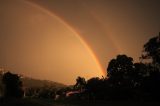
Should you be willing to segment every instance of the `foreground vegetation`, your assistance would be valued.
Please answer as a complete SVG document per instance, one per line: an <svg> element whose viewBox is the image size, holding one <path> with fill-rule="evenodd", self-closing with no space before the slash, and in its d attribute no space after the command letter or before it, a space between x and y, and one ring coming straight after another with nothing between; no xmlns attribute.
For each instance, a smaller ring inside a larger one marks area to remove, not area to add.
<svg viewBox="0 0 160 106"><path fill-rule="evenodd" d="M83 77L79 77L77 78L77 82L75 86L80 91L79 98L79 99L98 100L124 100L149 101L160 100L160 33L159 36L154 37L149 40L143 47L144 49L140 57L140 62L134 63L134 62L133 58L126 55L121 54L116 57L109 62L107 70L107 77L97 78L92 78L87 81Z"/></svg>

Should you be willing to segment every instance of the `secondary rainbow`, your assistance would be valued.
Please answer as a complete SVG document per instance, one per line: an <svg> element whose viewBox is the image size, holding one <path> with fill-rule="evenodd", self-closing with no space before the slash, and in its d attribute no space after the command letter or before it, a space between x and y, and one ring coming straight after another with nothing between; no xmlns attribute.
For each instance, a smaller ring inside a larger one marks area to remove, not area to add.
<svg viewBox="0 0 160 106"><path fill-rule="evenodd" d="M94 53L91 48L80 35L81 34L77 34L79 33L75 31L68 23L63 20L57 15L52 12L51 12L44 8L36 4L29 1L24 0L24 3L29 4L27 5L34 7L32 8L36 8L44 12L50 16L55 18L60 22L65 25L68 29L74 33L74 34L80 41L89 53L97 65L97 69L103 74L101 75L105 75L106 74L98 59Z"/></svg>

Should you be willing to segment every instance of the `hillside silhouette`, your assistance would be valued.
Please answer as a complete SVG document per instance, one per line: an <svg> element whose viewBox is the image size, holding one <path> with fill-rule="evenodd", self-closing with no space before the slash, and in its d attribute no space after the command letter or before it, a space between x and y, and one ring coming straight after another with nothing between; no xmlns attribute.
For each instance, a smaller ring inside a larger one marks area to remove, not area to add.
<svg viewBox="0 0 160 106"><path fill-rule="evenodd" d="M28 77L25 77L21 78L21 79L25 87L38 87L51 86L57 88L61 88L66 87L66 85L61 83L56 82L47 80L41 80L33 78Z"/></svg>

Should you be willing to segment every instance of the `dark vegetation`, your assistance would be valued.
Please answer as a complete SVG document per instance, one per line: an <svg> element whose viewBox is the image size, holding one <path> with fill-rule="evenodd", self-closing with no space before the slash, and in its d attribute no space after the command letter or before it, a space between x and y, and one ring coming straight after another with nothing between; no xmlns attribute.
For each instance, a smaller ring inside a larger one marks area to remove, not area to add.
<svg viewBox="0 0 160 106"><path fill-rule="evenodd" d="M144 46L144 49L140 58L140 62L134 63L133 58L126 55L117 55L117 57L111 60L108 65L107 72L107 76L105 79L104 77L100 78L92 78L87 81L86 82L84 78L78 77L76 81L77 81L76 85L79 89L79 99L90 100L124 100L149 101L159 101L160 99L160 35L150 39Z"/></svg>
<svg viewBox="0 0 160 106"><path fill-rule="evenodd" d="M15 74L13 74L9 72L8 72L4 74L2 78L2 82L4 86L4 97L8 98L13 97L18 98L22 98L24 94L24 92L22 88L22 81L21 81L19 76Z"/></svg>
<svg viewBox="0 0 160 106"><path fill-rule="evenodd" d="M9 72L4 72L6 73L1 72L0 75L1 82L0 87L1 92L0 92L3 97L1 100L1 103L6 103L5 101L11 100L15 100L24 98L22 104L29 101L34 101L29 104L36 102L34 100L38 100L42 99L41 103L44 99L46 100L57 101L53 103L69 103L74 100L73 104L76 101L85 101L85 103L92 103L93 106L97 103L101 104L102 103L106 104L106 101L109 105L110 101L127 101L133 101L146 102L151 101L158 102L160 99L160 35L150 39L144 46L144 51L143 49L142 54L140 57L140 62L134 63L133 58L123 54L117 55L117 57L111 60L108 65L107 72L107 76L102 78L94 77L86 81L85 78L79 76L76 80L76 84L73 86L63 86L61 85L55 86L48 84L48 81L42 81L46 85L42 86L34 86L34 84L30 84L33 86L29 86L30 79L26 80L17 74L13 74ZM28 84L28 86L23 86L23 83ZM35 82L40 83L39 80L34 80ZM84 105L86 104L81 104ZM90 105L92 104L87 104Z"/></svg>

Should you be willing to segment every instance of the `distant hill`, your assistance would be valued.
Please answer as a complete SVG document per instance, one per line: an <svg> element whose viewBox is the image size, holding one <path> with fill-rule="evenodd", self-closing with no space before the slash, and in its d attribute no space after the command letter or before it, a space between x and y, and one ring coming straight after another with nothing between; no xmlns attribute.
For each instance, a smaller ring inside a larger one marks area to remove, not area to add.
<svg viewBox="0 0 160 106"><path fill-rule="evenodd" d="M39 87L50 86L50 87L59 88L66 87L66 85L52 81L46 80L41 80L27 77L22 77L21 80L22 78L23 86L26 87L37 87L35 88Z"/></svg>
<svg viewBox="0 0 160 106"><path fill-rule="evenodd" d="M61 88L66 87L66 85L56 82L53 81L43 80L36 79L24 76L25 75L21 75L24 77L21 77L22 83L23 81L23 86L27 88L34 87L38 88L46 86L57 88ZM4 74L1 74L5 72L0 71L0 88L2 85L2 81L1 83L2 75Z"/></svg>

